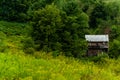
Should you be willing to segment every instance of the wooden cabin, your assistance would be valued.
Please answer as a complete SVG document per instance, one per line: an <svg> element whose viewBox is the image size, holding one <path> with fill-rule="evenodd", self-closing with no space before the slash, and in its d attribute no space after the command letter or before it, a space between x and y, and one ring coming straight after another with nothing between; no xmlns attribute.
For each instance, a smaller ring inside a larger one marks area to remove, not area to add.
<svg viewBox="0 0 120 80"><path fill-rule="evenodd" d="M88 42L88 46L87 55L90 56L94 56L100 54L104 52L107 53L108 52L109 44L109 40L108 35L85 35L86 41Z"/></svg>

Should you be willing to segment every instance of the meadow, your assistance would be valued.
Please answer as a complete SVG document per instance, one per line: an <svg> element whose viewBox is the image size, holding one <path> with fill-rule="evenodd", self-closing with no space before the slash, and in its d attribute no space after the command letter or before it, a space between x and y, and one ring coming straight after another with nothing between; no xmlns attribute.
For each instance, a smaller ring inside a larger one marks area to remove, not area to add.
<svg viewBox="0 0 120 80"><path fill-rule="evenodd" d="M31 54L32 53L28 54L29 52L26 54L24 50L24 44L23 40L29 38L30 30L32 29L30 29L28 24L18 23L12 23L4 21L0 21L0 63L0 80L120 80L120 58L116 59L102 58L102 60L97 62L92 61L88 59L78 59L71 57L66 57L62 55L57 56L53 56L53 54L52 52L48 53L40 51L35 51ZM29 28L29 32L28 30Z"/></svg>
<svg viewBox="0 0 120 80"><path fill-rule="evenodd" d="M119 2L120 0L104 0L102 1L113 2Z"/></svg>
<svg viewBox="0 0 120 80"><path fill-rule="evenodd" d="M120 0L63 0L13 0L1 0L0 3L0 80L120 80L120 41L120 8L119 4ZM109 40L110 38L109 49L109 53L100 55L93 57L87 57L84 55L87 48L87 43L84 38L84 35L89 34L103 34L108 28L108 35L110 31Z"/></svg>
<svg viewBox="0 0 120 80"><path fill-rule="evenodd" d="M104 62L102 63L95 63L91 61L85 60L81 60L73 58L70 58L62 56L55 57L55 58L51 56L51 53L48 53L47 55L43 52L36 52L34 55L34 56L22 54L22 52L15 52L19 54L15 54L8 52L10 53L0 53L0 80L120 80L120 67L119 58L118 60L110 59L104 59Z"/></svg>

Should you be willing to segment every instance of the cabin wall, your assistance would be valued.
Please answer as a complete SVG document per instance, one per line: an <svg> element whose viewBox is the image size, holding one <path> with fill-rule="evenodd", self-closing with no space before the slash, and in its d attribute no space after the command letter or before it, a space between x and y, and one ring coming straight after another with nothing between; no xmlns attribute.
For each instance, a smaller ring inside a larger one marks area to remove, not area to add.
<svg viewBox="0 0 120 80"><path fill-rule="evenodd" d="M108 46L109 48L108 42L88 42L88 48L87 55L90 56L94 56L99 54L103 52L108 52Z"/></svg>
<svg viewBox="0 0 120 80"><path fill-rule="evenodd" d="M107 42L88 42L88 46L92 47L93 46L109 46Z"/></svg>
<svg viewBox="0 0 120 80"><path fill-rule="evenodd" d="M90 56L95 56L103 52L102 50L98 49L88 49L87 55Z"/></svg>

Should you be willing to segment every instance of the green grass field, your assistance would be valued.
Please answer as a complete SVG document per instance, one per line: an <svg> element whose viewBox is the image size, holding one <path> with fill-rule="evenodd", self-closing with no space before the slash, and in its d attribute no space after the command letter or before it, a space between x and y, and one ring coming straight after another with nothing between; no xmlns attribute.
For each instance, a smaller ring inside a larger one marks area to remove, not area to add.
<svg viewBox="0 0 120 80"><path fill-rule="evenodd" d="M104 0L102 1L111 2L120 2L120 0Z"/></svg>
<svg viewBox="0 0 120 80"><path fill-rule="evenodd" d="M75 59L73 58L67 58L63 56L59 56L55 58L54 58L49 54L47 55L39 52L35 54L42 54L36 57L38 58L29 55L29 56L17 54L5 53L0 53L0 80L120 80L120 64L119 62L120 60L116 60L106 59L104 63L99 64L87 61Z"/></svg>

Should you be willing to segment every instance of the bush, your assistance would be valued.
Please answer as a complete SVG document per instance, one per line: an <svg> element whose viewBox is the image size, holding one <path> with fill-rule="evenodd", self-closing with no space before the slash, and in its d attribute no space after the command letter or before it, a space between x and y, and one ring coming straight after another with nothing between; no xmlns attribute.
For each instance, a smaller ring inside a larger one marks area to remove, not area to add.
<svg viewBox="0 0 120 80"><path fill-rule="evenodd" d="M25 49L24 48L24 52L28 54L34 54L35 51L34 48L30 47Z"/></svg>
<svg viewBox="0 0 120 80"><path fill-rule="evenodd" d="M92 61L101 63L102 61L102 63L105 62L105 58L109 58L108 54L106 53L101 53L96 56L89 57L89 60Z"/></svg>
<svg viewBox="0 0 120 80"><path fill-rule="evenodd" d="M34 47L34 42L31 37L27 37L29 38L25 38L21 41L23 45L23 50L24 52L29 54L33 54L35 50L34 49L35 45Z"/></svg>

